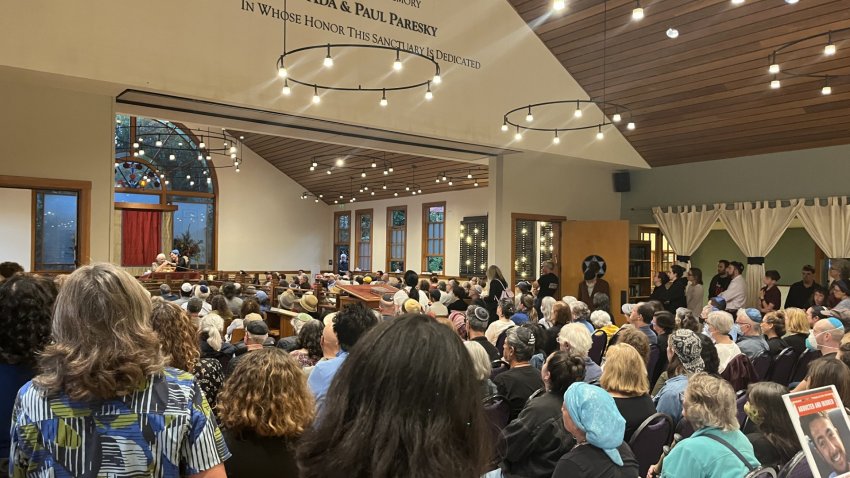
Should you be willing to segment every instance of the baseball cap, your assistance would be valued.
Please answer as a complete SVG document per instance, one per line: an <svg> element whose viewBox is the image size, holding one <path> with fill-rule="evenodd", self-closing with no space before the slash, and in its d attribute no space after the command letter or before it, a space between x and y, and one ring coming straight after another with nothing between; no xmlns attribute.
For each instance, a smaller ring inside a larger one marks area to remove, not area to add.
<svg viewBox="0 0 850 478"><path fill-rule="evenodd" d="M268 335L269 329L265 322L261 320L253 320L255 321L248 322L245 326L247 332L253 335Z"/></svg>
<svg viewBox="0 0 850 478"><path fill-rule="evenodd" d="M531 286L529 282L525 281L519 281L515 286L515 287L524 293L529 293L531 290Z"/></svg>
<svg viewBox="0 0 850 478"><path fill-rule="evenodd" d="M173 249L171 252L171 254L174 254L179 256L180 255L180 251L177 249Z"/></svg>

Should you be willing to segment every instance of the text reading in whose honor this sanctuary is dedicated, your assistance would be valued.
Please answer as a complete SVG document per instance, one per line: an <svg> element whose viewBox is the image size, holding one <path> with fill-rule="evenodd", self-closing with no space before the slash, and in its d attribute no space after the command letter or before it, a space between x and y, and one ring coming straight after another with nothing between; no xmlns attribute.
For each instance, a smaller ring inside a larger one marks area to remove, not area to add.
<svg viewBox="0 0 850 478"><path fill-rule="evenodd" d="M451 63L474 69L481 69L481 64L477 60L412 42L408 42L363 29L320 18L324 9L330 9L365 19L422 35L424 40L438 37L439 27L393 11L371 7L361 1L339 0L303 0L315 9L308 13L300 13L292 10L291 5L294 1L290 2L289 12L264 3L246 0L240 0L241 10L248 13L252 13L269 18L324 31L369 43L417 53L430 57L437 61ZM424 0L391 0L393 4L415 13L414 9L420 9Z"/></svg>

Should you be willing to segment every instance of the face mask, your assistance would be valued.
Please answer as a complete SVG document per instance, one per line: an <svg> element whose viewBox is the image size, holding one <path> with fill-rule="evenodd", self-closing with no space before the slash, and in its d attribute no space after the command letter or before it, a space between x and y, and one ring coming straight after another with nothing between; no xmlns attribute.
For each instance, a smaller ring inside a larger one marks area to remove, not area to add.
<svg viewBox="0 0 850 478"><path fill-rule="evenodd" d="M757 425L761 425L764 421L764 417L760 416L755 408L751 406L749 402L744 403L744 411L751 421Z"/></svg>
<svg viewBox="0 0 850 478"><path fill-rule="evenodd" d="M714 344L716 342L709 330L709 327L707 323L705 323L703 329L702 334L710 338Z"/></svg>
<svg viewBox="0 0 850 478"><path fill-rule="evenodd" d="M818 350L819 348L819 344L817 344L816 340L816 336L813 330L811 331L810 331L809 335L806 340L805 343L807 349L813 352Z"/></svg>

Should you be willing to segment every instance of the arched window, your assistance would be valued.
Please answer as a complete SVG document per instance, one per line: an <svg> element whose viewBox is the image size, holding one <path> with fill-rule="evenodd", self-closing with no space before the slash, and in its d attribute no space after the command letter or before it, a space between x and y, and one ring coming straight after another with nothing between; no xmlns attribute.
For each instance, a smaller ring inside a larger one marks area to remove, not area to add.
<svg viewBox="0 0 850 478"><path fill-rule="evenodd" d="M214 270L216 259L216 203L217 179L211 153L236 148L236 143L228 145L224 134L215 134L215 139L196 135L184 126L166 121L118 114L116 118L115 141L115 217L116 237L121 239L115 246L113 260L125 267L148 269L158 253L178 249L181 256L188 256L191 268L201 270ZM203 144L214 140L225 144Z"/></svg>

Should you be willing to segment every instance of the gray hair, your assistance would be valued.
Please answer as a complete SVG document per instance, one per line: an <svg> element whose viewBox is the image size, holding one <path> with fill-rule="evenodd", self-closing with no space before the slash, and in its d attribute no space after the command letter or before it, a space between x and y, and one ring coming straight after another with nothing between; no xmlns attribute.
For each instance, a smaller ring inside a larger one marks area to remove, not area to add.
<svg viewBox="0 0 850 478"><path fill-rule="evenodd" d="M716 329L719 334L724 335L729 334L733 326L734 321L730 313L723 311L713 311L707 316L706 323Z"/></svg>
<svg viewBox="0 0 850 478"><path fill-rule="evenodd" d="M583 358L587 356L592 344L591 334L585 325L577 323L570 323L561 328L559 335L562 344L565 342L569 344L569 351L571 355L575 355Z"/></svg>
<svg viewBox="0 0 850 478"><path fill-rule="evenodd" d="M525 361L529 361L534 354L536 349L536 339L530 328L523 327L513 327L507 330L506 343L513 349L516 360L521 362Z"/></svg>
<svg viewBox="0 0 850 478"><path fill-rule="evenodd" d="M736 416L736 402L735 393L731 385L724 380L705 373L697 373L689 378L687 387L684 395L687 411L687 419L693 426L697 430L707 427L716 427L726 431L739 430L739 423Z"/></svg>
<svg viewBox="0 0 850 478"><path fill-rule="evenodd" d="M551 271L552 270L554 270L554 262L550 260L547 260L542 262L541 267L544 267Z"/></svg>
<svg viewBox="0 0 850 478"><path fill-rule="evenodd" d="M469 329L479 332L486 332L489 324L489 313L485 308L471 304L467 309L465 314L469 324Z"/></svg>
<svg viewBox="0 0 850 478"><path fill-rule="evenodd" d="M606 311L602 310L597 310L590 314L590 321L594 327L598 329L612 324L611 317Z"/></svg>
<svg viewBox="0 0 850 478"><path fill-rule="evenodd" d="M574 320L579 321L577 320L589 321L591 313L589 308L585 302L577 301L570 304L571 311Z"/></svg>
<svg viewBox="0 0 850 478"><path fill-rule="evenodd" d="M550 296L542 298L540 307L544 317L547 321L551 322L553 308L556 302L554 298Z"/></svg>
<svg viewBox="0 0 850 478"><path fill-rule="evenodd" d="M491 369L492 368L488 354L482 345L474 341L466 341L464 344L472 360L473 366L473 371L477 380L484 381L490 377Z"/></svg>
<svg viewBox="0 0 850 478"><path fill-rule="evenodd" d="M224 319L217 314L213 312L200 319L198 328L200 333L207 333L208 336L207 343L213 350L220 351L223 343L221 332L224 328Z"/></svg>

